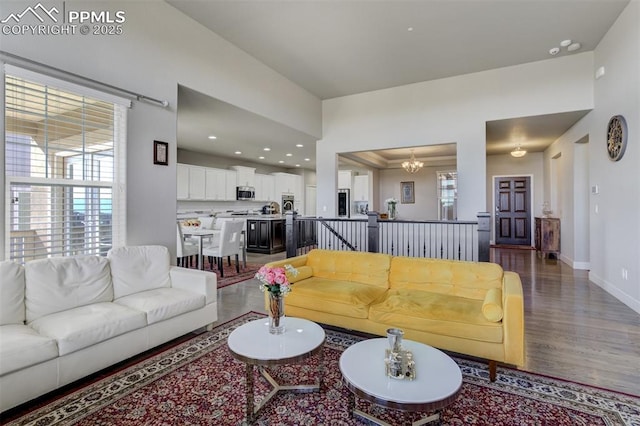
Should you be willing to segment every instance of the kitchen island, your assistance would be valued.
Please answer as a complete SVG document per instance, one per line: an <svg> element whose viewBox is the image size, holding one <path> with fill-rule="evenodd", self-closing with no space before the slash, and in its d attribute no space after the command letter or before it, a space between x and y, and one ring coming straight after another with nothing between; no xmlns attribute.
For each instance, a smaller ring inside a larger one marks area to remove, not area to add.
<svg viewBox="0 0 640 426"><path fill-rule="evenodd" d="M247 252L255 253L270 254L281 252L286 250L285 241L285 220L283 216L279 215L269 215L251 216L247 217L246 230L246 245Z"/></svg>

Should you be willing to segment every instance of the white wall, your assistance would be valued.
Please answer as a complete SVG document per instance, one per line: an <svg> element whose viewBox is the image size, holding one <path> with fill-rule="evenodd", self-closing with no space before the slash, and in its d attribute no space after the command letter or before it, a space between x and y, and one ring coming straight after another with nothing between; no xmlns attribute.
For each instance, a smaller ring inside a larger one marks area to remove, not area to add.
<svg viewBox="0 0 640 426"><path fill-rule="evenodd" d="M476 220L477 213L486 209L485 122L492 120L588 109L593 108L593 86L592 82L593 54L588 52L581 54L461 76L409 85L323 101L323 138L317 145L318 195L319 215L324 205L329 212L335 212L336 155L342 152L449 143L457 143L458 195L458 219L463 220Z"/></svg>
<svg viewBox="0 0 640 426"><path fill-rule="evenodd" d="M125 11L124 34L117 36L68 35L48 36L2 36L3 51L99 81L170 102L171 106L167 109L137 101L129 112L127 212L127 244L161 244L173 248L175 243L176 187L176 112L178 83L319 138L321 134L321 103L317 98L162 1L140 2L111 1L105 2L81 1L66 4L68 9ZM151 158L153 139L170 142L169 166L154 166ZM19 13L34 2L3 2L3 16L11 12ZM1 208L0 221L4 223L5 208ZM4 258L4 247L0 247L0 258ZM4 172L0 184L4 187ZM4 153L4 140L0 149Z"/></svg>
<svg viewBox="0 0 640 426"><path fill-rule="evenodd" d="M595 109L589 116L590 140L589 144L590 184L599 186L600 194L590 196L590 246L591 262L590 279L609 291L640 313L640 149L638 136L640 132L640 0L632 0L600 43L596 49L593 73L599 66L604 66L606 74L595 82ZM623 158L617 162L609 161L606 151L606 130L609 119L618 113L626 118L629 131L627 150ZM623 268L627 270L628 280L623 280L621 272ZM600 213L594 213L596 204Z"/></svg>
<svg viewBox="0 0 640 426"><path fill-rule="evenodd" d="M397 211L398 219L405 220L438 220L437 183L437 172L442 171L456 171L456 165L446 166L430 167L426 166L418 172L411 174L402 169L388 169L380 170L379 175L379 184L378 188L379 202L372 210L376 209L380 212L387 212L387 207L385 200L393 197L399 201L396 207ZM401 204L401 182L413 181L414 185L415 203L411 204Z"/></svg>

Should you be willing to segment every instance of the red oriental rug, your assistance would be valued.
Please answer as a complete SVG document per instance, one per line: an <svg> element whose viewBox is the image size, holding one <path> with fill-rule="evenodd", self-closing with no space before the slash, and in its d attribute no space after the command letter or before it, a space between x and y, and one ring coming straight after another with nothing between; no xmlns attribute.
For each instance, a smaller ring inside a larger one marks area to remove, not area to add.
<svg viewBox="0 0 640 426"><path fill-rule="evenodd" d="M225 258L224 269L224 277L222 277L215 265L213 271L217 276L217 288L221 288L247 280L254 278L255 274L263 264L246 263L246 267L243 267L242 261L240 261L240 272L236 273L235 261L231 260L231 266L229 266ZM205 264L204 271L211 271L209 262L205 258ZM195 268L195 264L194 266L191 268Z"/></svg>
<svg viewBox="0 0 640 426"><path fill-rule="evenodd" d="M127 368L60 398L9 423L15 425L236 425L244 423L245 388L244 365L230 356L225 340L233 329L247 321L263 317L255 313L249 313ZM489 383L486 364L455 358L463 372L463 388L456 401L442 411L442 425L554 425L623 425L640 425L640 398L506 368L499 368L497 382ZM350 345L365 338L342 331L328 329L324 351L325 373L321 392L302 394L280 393L266 405L256 425L363 425L362 420L351 417L348 407L349 390L343 385L338 364L341 353ZM318 360L314 357L301 365L276 367L271 372L283 381L313 382ZM406 420L403 413L374 406L359 401L357 405L392 425L403 424ZM267 394L269 387L264 379L256 373L256 405Z"/></svg>

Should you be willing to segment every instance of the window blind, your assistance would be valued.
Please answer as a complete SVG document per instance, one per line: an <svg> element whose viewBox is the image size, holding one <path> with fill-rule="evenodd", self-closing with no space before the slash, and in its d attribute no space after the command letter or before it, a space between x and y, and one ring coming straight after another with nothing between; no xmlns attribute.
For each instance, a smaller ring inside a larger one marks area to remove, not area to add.
<svg viewBox="0 0 640 426"><path fill-rule="evenodd" d="M125 168L127 99L120 103L110 94L103 95L93 90L7 65L5 72L5 170L7 185L6 202L8 223L6 251L11 259L20 262L44 257L89 254L105 255L112 246L125 244L126 216L126 183Z"/></svg>

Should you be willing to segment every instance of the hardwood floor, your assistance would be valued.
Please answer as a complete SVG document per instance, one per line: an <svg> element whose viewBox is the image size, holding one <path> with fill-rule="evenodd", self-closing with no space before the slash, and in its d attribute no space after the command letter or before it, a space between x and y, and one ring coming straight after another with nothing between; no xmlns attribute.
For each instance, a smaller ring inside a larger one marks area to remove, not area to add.
<svg viewBox="0 0 640 426"><path fill-rule="evenodd" d="M596 386L640 396L640 315L588 280L588 272L573 269L558 260L540 258L531 250L505 249L491 249L492 261L502 265L504 269L518 272L522 280L525 302L525 329L526 363L523 370ZM219 291L219 324L248 311L264 312L263 296L255 279L224 288ZM283 253L270 256L249 254L248 262L263 263L285 257Z"/></svg>

